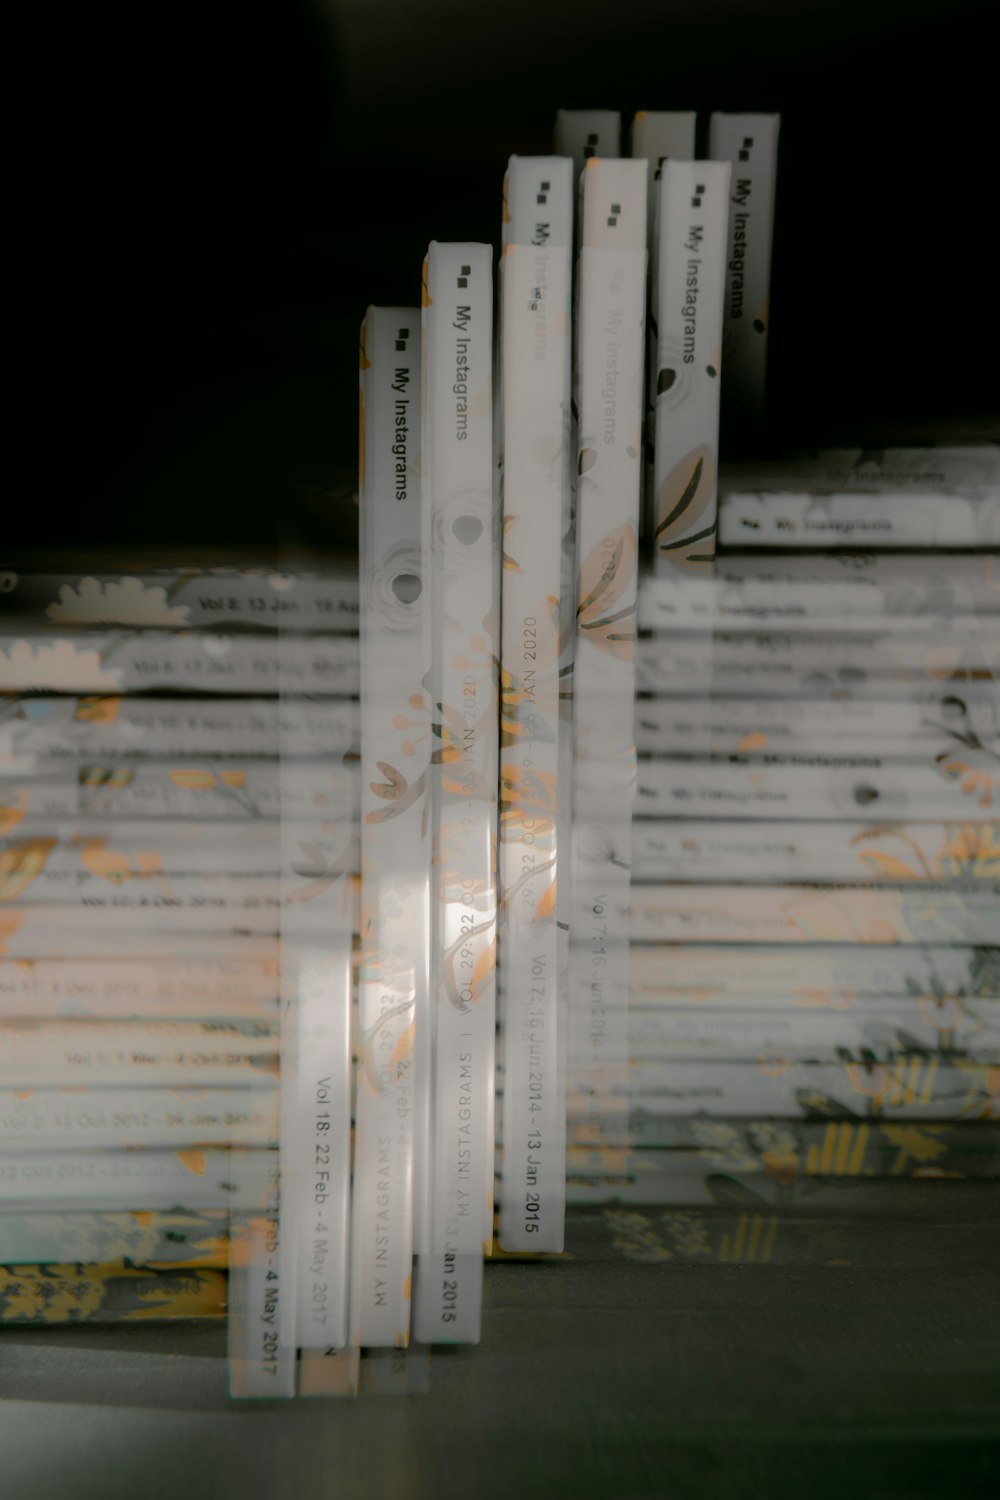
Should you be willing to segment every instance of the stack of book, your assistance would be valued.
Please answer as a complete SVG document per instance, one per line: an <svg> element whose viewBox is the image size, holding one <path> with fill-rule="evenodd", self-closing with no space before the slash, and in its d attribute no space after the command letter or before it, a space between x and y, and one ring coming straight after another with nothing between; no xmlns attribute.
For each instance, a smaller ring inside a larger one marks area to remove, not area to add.
<svg viewBox="0 0 1000 1500"><path fill-rule="evenodd" d="M361 333L360 567L5 577L9 617L0 651L2 1112L1 1251L27 1287L54 1276L61 1310L94 1309L94 1281L170 1310L163 1276L209 1279L226 1263L234 1395L345 1394L359 1389L359 1352L479 1341L486 1258L563 1253L567 1204L627 1215L653 1204L706 1244L735 1205L756 1211L722 1258L769 1259L774 1210L881 1203L887 1180L914 1173L984 1176L996 1170L1000 1033L998 735L1000 464L993 446L818 453L774 463L720 464L720 447L750 453L762 434L778 119L767 115L712 116L706 159L696 159L693 114L638 114L624 158L617 115L562 111L553 156L511 158L503 192L498 294L489 244L431 242L412 307L370 307Z"/></svg>
<svg viewBox="0 0 1000 1500"><path fill-rule="evenodd" d="M280 975L283 949L333 925L330 896L340 871L357 872L357 582L353 569L282 573L269 568L103 571L26 571L4 574L5 614L0 656L0 1108L5 1167L0 1185L0 1259L5 1264L4 1319L224 1314L231 1221L266 1208L266 1169L279 1140Z"/></svg>

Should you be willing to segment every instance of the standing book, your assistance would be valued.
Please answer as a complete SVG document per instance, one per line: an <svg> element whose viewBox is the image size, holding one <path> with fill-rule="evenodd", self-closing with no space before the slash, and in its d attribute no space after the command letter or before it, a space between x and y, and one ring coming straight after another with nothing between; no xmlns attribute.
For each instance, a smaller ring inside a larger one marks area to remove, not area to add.
<svg viewBox="0 0 1000 1500"><path fill-rule="evenodd" d="M415 1160L425 1155L429 1004L429 704L426 695L429 641L425 553L421 534L419 314L415 308L370 309L362 355L364 440L361 501L362 637L361 965L358 989L356 1133L351 1266L351 1342L370 1347L404 1347L410 1339Z"/></svg>
<svg viewBox="0 0 1000 1500"><path fill-rule="evenodd" d="M503 1165L498 1234L504 1250L562 1251L565 1190L565 992L556 904L561 856L557 811L570 790L560 775L560 741L569 732L560 711L563 622L563 548L570 521L570 319L573 181L570 161L555 157L512 157L507 172L505 242L501 268L503 284L503 528L499 878L501 891L498 965L506 1073L502 1118Z"/></svg>
<svg viewBox="0 0 1000 1500"><path fill-rule="evenodd" d="M646 162L592 159L585 172L577 338L577 380L579 415L577 506L578 583L574 680L574 745L572 870L574 922L571 927L570 1048L575 1060L571 1085L590 1100L590 1130L595 1143L612 1144L628 1137L627 1108L620 1108L620 1086L627 1082L628 916L631 822L635 777L634 737L636 572L640 499L644 313L646 274Z"/></svg>
<svg viewBox="0 0 1000 1500"><path fill-rule="evenodd" d="M415 1334L423 1342L479 1342L484 1247L492 1244L496 982L499 593L499 515L494 493L494 442L492 426L492 250L484 244L433 244L426 259L423 308L424 537L431 568L434 760L431 901L431 985L435 1028L432 1069L430 1226L427 1254L419 1243Z"/></svg>

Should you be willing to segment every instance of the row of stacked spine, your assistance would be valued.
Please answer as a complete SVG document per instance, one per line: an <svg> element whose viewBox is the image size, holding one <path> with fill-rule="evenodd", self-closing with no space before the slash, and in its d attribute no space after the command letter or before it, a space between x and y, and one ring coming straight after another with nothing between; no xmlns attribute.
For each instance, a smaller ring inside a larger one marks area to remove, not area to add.
<svg viewBox="0 0 1000 1500"><path fill-rule="evenodd" d="M992 446L851 452L719 467L719 435L759 426L763 392L777 119L713 116L709 161L694 158L694 116L636 116L632 159L617 157L614 116L562 114L554 157L512 157L504 187L497 323L490 246L431 243L419 308L370 308L361 336L360 568L3 575L10 620L0 651L2 1136L13 1166L3 1175L0 1245L30 1306L94 1307L95 1261L141 1305L192 1310L194 1289L220 1311L227 1265L234 1395L348 1394L359 1386L358 1350L479 1341L486 1256L562 1252L566 1204L619 1214L789 1209L878 1202L887 1179L923 1170L988 1177L995 1158L1000 830L992 812L998 757L1000 466ZM758 1218L752 1244L774 1238Z"/></svg>

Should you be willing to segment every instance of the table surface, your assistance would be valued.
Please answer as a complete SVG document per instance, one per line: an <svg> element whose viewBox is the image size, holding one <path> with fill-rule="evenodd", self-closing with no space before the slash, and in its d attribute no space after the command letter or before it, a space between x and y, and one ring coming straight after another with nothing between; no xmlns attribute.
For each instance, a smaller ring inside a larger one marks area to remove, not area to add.
<svg viewBox="0 0 1000 1500"><path fill-rule="evenodd" d="M0 1339L0 1490L5 1500L55 1496L99 1500L303 1495L421 1500L424 1496L545 1497L549 1500L702 1500L703 1496L976 1497L1000 1493L1000 1279L997 1275L1000 1196L991 1188L975 1192L971 1211L952 1214L953 1197L896 1222L872 1220L866 1253L854 1262L806 1266L637 1264L578 1242L576 1259L553 1264L495 1263L487 1269L483 1340L479 1347L433 1352L429 1394L237 1405L229 1400L222 1323L7 1329Z"/></svg>

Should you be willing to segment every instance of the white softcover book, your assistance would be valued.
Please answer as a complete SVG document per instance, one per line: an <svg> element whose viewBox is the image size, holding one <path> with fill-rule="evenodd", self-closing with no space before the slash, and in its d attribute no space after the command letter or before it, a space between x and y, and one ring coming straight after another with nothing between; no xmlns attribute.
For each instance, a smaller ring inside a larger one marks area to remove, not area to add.
<svg viewBox="0 0 1000 1500"><path fill-rule="evenodd" d="M423 303L424 534L431 579L433 719L433 860L431 876L431 989L435 1029L432 1072L430 1220L426 1245L419 1242L415 1334L422 1342L478 1342L480 1328L483 1254L492 1245L496 983L499 604L499 509L494 492L494 443L492 423L493 251L483 244L433 244L426 258Z"/></svg>
<svg viewBox="0 0 1000 1500"><path fill-rule="evenodd" d="M595 1144L627 1138L627 1111L616 1102L626 1075L628 984L628 891L635 768L634 734L636 571L640 500L644 314L646 275L646 162L593 158L585 171L577 337L579 424L576 503L578 572L574 690L575 742L572 861L574 923L571 928L570 1034L572 1055L579 1060L571 1083L593 1101L590 1126Z"/></svg>
<svg viewBox="0 0 1000 1500"><path fill-rule="evenodd" d="M419 312L416 308L369 308L362 347L361 604L362 688L361 717L361 959L358 986L355 1167L351 1218L350 1339L354 1346L404 1347L410 1332L415 1158L426 1149L420 1120L426 1119L428 1075L430 809L429 802L430 733L428 584L422 529Z"/></svg>
<svg viewBox="0 0 1000 1500"><path fill-rule="evenodd" d="M556 903L562 851L557 814L570 789L560 775L560 742L570 731L561 716L564 547L570 524L570 317L574 187L570 160L562 157L514 157L508 166L503 259L503 528L499 878L501 891L498 969L507 1081L502 1116L503 1168L499 1209L499 1239L504 1250L562 1251L565 1189L565 991Z"/></svg>

